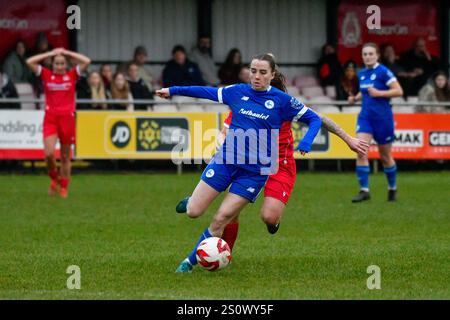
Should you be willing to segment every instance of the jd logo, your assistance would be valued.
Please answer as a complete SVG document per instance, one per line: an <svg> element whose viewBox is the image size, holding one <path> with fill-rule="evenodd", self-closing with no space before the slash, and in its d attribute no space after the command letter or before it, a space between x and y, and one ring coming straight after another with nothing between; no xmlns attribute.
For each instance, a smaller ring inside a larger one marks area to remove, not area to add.
<svg viewBox="0 0 450 320"><path fill-rule="evenodd" d="M127 146L131 139L131 132L129 127L128 124L122 121L117 121L113 126L110 133L111 141L117 148L123 148Z"/></svg>

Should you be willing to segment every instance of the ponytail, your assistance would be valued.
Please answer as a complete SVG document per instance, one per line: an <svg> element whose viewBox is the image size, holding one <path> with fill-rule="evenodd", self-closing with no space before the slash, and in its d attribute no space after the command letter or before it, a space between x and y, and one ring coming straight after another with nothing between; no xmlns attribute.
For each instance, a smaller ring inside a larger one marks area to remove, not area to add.
<svg viewBox="0 0 450 320"><path fill-rule="evenodd" d="M287 92L286 83L286 79L284 75L276 68L274 77L271 82L271 86L272 86L284 92Z"/></svg>

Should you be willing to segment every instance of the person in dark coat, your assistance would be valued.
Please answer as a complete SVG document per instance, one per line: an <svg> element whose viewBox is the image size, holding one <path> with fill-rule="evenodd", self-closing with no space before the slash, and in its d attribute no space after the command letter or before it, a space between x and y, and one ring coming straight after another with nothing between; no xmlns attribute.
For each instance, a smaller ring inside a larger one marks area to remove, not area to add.
<svg viewBox="0 0 450 320"><path fill-rule="evenodd" d="M172 53L172 60L168 61L163 71L163 83L164 87L177 86L196 86L194 85L202 86L206 84L196 63L194 63L187 59L185 47L178 45L173 48Z"/></svg>

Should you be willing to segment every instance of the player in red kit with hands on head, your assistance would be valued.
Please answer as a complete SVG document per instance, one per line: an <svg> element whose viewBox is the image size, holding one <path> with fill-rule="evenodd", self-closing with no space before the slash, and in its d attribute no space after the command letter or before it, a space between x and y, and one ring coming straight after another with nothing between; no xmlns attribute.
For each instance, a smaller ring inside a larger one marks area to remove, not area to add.
<svg viewBox="0 0 450 320"><path fill-rule="evenodd" d="M48 174L51 179L49 194L54 195L59 192L60 196L64 198L68 197L68 187L71 169L70 156L71 145L75 143L75 107L76 85L78 78L87 68L91 61L87 56L61 48L57 48L52 51L30 57L26 62L30 69L43 80L45 99L45 113L43 127L44 150L46 163L48 170ZM58 139L61 145L60 152L61 169L58 170L54 154L56 144ZM52 58L52 70L42 66L38 63L50 57ZM68 70L68 64L67 57L72 59L77 63L72 69Z"/></svg>

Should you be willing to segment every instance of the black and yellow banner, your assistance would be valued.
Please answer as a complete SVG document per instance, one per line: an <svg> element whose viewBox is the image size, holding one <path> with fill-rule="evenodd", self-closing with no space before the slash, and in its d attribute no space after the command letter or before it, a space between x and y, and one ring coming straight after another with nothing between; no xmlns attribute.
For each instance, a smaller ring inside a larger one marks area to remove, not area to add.
<svg viewBox="0 0 450 320"><path fill-rule="evenodd" d="M105 159L112 158L143 159L196 159L209 158L214 152L216 145L218 118L218 113L184 113L122 112L77 112L77 136L76 157L80 159Z"/></svg>

